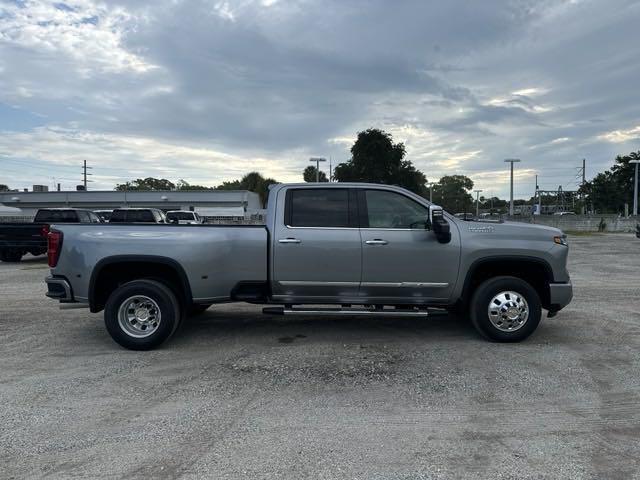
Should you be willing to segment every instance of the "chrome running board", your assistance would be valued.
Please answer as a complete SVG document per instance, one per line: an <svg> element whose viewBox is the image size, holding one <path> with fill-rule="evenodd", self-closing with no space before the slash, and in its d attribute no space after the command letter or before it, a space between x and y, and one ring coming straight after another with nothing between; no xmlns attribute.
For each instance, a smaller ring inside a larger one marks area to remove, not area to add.
<svg viewBox="0 0 640 480"><path fill-rule="evenodd" d="M384 309L362 308L317 308L309 309L300 307L296 308L291 307L287 308L283 307L264 307L262 313L273 315L324 316L344 316L348 315L373 316L418 317L426 317L431 314L426 310L409 309L405 310L399 309Z"/></svg>

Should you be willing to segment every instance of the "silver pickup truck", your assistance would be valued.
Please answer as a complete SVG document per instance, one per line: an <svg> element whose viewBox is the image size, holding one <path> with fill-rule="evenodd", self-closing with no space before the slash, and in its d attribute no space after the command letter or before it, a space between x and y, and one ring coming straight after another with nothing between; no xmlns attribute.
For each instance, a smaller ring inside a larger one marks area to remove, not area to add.
<svg viewBox="0 0 640 480"><path fill-rule="evenodd" d="M421 197L398 187L373 184L326 183L322 184L277 184L270 190L266 226L178 225L128 224L52 225L48 240L50 272L47 295L64 303L84 303L93 312L104 311L105 326L116 342L129 349L152 349L169 338L185 316L202 311L214 303L241 301L268 305L263 312L272 314L424 316L433 308L452 310L468 315L479 332L490 340L508 342L523 340L536 329L545 308L550 318L571 301L572 287L566 266L568 251L565 235L558 229L519 223L494 223L459 220Z"/></svg>

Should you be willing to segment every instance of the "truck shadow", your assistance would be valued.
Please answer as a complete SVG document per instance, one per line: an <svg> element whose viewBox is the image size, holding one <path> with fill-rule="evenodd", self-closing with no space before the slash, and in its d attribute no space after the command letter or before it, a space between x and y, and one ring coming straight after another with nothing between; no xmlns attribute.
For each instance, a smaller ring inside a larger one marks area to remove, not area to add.
<svg viewBox="0 0 640 480"><path fill-rule="evenodd" d="M374 341L378 342L413 339L419 338L425 341L435 341L455 338L480 339L469 321L454 315L440 314L424 318L409 317L405 318L377 316L366 317L345 315L340 317L304 316L288 315L284 317L262 315L259 311L233 312L220 309L208 311L185 321L180 330L173 338L172 343L177 344L206 341L227 340L246 340L277 344L284 346L320 341L325 342L361 342Z"/></svg>

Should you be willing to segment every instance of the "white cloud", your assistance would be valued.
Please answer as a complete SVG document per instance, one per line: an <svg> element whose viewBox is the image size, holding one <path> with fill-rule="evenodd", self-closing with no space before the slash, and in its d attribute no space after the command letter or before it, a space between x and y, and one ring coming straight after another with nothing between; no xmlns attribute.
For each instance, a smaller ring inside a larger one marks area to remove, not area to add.
<svg viewBox="0 0 640 480"><path fill-rule="evenodd" d="M553 183L574 181L574 161L587 156L589 173L608 168L614 156L633 146L624 143L638 138L640 107L637 85L640 47L635 40L640 5L631 1L567 3L563 0L523 2L513 0L428 2L409 0L395 6L384 0L373 0L364 8L354 0L237 0L60 0L25 1L0 4L0 129L1 163L15 165L1 183L32 184L31 177L68 170L77 175L77 162L85 157L106 172L96 176L106 188L119 178L148 173L215 184L258 168L280 180L298 180L309 156L333 157L334 163L346 160L357 132L370 127L384 128L407 145L407 157L433 181L443 174L468 174L480 189L489 185L502 195L508 191L508 178L501 174L504 158L521 157L525 167L542 173L553 167ZM20 171L19 162L39 162L39 170ZM463 35L452 24L465 26Z"/></svg>
<svg viewBox="0 0 640 480"><path fill-rule="evenodd" d="M4 132L0 137L0 166L15 171L14 177L17 183L26 186L33 184L34 162L50 164L49 176L66 177L78 173L84 159L93 167L94 188L112 189L114 182L119 183L139 177L156 176L173 180L184 179L191 183L214 187L226 180L234 180L251 171L260 171L266 176L275 177L282 181L300 181L302 168L291 168L291 164L296 162L295 158L289 158L282 162L260 156L244 157L229 154L204 145L189 145L183 142L176 144L145 137L103 134L58 127L39 127L30 132ZM75 185L71 179L67 187Z"/></svg>
<svg viewBox="0 0 640 480"><path fill-rule="evenodd" d="M616 143L622 143L627 142L633 140L640 139L640 125L629 129L623 130L614 130L603 134L598 136L599 139L605 140L609 142Z"/></svg>

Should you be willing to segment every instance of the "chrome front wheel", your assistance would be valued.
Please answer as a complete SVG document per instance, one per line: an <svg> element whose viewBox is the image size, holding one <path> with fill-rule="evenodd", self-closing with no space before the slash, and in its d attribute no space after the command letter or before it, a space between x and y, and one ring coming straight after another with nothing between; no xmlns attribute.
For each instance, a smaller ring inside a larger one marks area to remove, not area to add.
<svg viewBox="0 0 640 480"><path fill-rule="evenodd" d="M529 314L529 306L523 295L513 291L504 291L495 295L491 300L488 307L488 317L494 327L501 331L508 332L513 332L523 327L527 321Z"/></svg>

